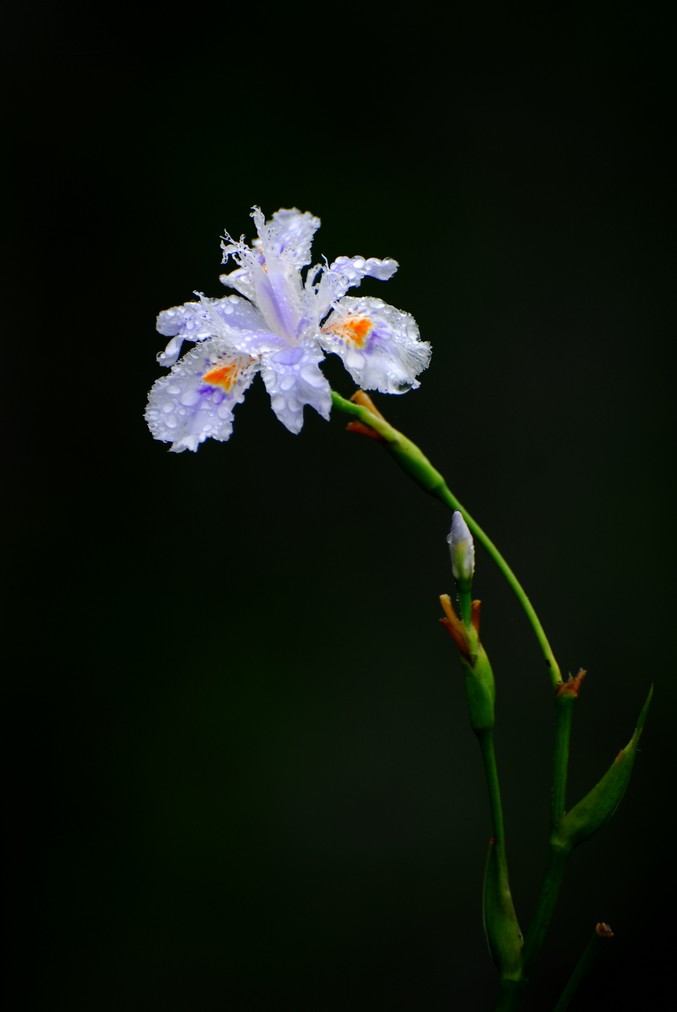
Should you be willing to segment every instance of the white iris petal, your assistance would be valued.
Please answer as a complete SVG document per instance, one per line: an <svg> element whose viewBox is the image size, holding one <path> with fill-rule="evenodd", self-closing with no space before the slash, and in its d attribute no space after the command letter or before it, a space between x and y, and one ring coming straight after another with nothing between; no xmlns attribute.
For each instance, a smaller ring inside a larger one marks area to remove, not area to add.
<svg viewBox="0 0 677 1012"><path fill-rule="evenodd" d="M257 367L250 358L232 353L228 345L215 337L203 342L183 356L167 375L157 380L150 392L145 416L154 438L172 443L171 450L178 452L188 449L195 451L208 436L220 441L228 440L232 430L234 407L243 401L246 390L253 380Z"/></svg>
<svg viewBox="0 0 677 1012"><path fill-rule="evenodd" d="M199 300L166 310L158 316L158 331L171 339L157 361L172 368L169 375L157 381L150 394L146 417L155 438L172 442L172 450L195 449L208 437L223 441L231 436L233 407L239 403L257 371L261 371L276 416L294 434L302 429L304 408L307 404L327 419L331 404L331 390L319 367L325 352L338 353L355 382L364 388L396 393L419 386L416 376L429 365L430 346L421 340L413 317L375 298L346 298L346 292L367 277L387 281L399 267L395 260L345 256L310 269L304 283L301 271L311 263L311 244L321 221L310 213L281 208L267 221L258 207L252 213L259 237L250 245L227 234L222 245L224 263L234 260L234 269L220 277L222 282L241 294L213 300L200 295ZM195 342L197 347L179 359L183 340ZM209 374L216 385L212 388L204 377Z"/></svg>
<svg viewBox="0 0 677 1012"><path fill-rule="evenodd" d="M418 387L417 375L428 366L431 354L430 343L421 341L417 324L412 316L376 298L366 297L344 297L323 326L320 342L325 349L339 355L355 383L363 389L374 389L384 393L399 394Z"/></svg>

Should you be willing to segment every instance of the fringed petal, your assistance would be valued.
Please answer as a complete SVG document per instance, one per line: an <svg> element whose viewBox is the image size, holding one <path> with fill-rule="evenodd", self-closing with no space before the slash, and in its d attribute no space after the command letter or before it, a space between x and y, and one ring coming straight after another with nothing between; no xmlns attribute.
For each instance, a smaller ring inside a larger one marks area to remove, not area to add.
<svg viewBox="0 0 677 1012"><path fill-rule="evenodd" d="M411 315L385 303L381 299L344 297L322 327L320 343L325 350L338 354L356 384L364 389L373 389L385 393L403 393L420 385L415 377L429 365L431 350L429 343L421 341L417 324Z"/></svg>
<svg viewBox="0 0 677 1012"><path fill-rule="evenodd" d="M184 340L199 342L216 336L228 341L231 337L237 337L240 332L251 333L265 329L265 324L261 315L251 303L237 296L228 296L221 299L212 299L201 297L199 301L186 303L161 312L157 319L157 329L160 334L171 339L164 351L157 355L159 364L169 367L177 361Z"/></svg>
<svg viewBox="0 0 677 1012"><path fill-rule="evenodd" d="M349 289L360 284L364 277L372 277L378 280L388 280L398 269L398 262L390 258L382 259L357 256L353 257L339 257L324 269L316 288L319 314L321 319L338 300L342 298Z"/></svg>
<svg viewBox="0 0 677 1012"><path fill-rule="evenodd" d="M194 451L208 437L224 442L231 436L234 407L242 401L259 365L248 356L235 354L218 339L209 339L190 351L174 366L169 374L156 381L150 392L145 417L152 434L156 439L172 443L171 450L177 452L188 449Z"/></svg>

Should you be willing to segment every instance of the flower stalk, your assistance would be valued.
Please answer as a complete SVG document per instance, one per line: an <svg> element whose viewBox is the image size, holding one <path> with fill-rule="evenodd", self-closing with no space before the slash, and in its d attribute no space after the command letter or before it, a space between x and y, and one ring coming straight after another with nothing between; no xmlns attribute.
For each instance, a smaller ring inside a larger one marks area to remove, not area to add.
<svg viewBox="0 0 677 1012"><path fill-rule="evenodd" d="M332 390L332 403L334 408L350 416L377 434L400 465L425 491L437 498L452 511L459 510L474 537L484 548L503 575L519 601L536 638L546 663L553 689L557 689L563 681L558 663L535 609L513 571L497 547L450 490L440 472L436 470L417 445L389 424L381 414L375 409L371 400L363 391L358 391L349 401Z"/></svg>

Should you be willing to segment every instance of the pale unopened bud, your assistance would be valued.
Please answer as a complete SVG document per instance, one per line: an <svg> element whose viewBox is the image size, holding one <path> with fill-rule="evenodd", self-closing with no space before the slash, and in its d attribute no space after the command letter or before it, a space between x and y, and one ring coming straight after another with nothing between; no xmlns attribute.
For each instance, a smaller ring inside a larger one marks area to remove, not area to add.
<svg viewBox="0 0 677 1012"><path fill-rule="evenodd" d="M460 511L454 511L452 518L451 529L447 539L449 545L453 575L456 581L463 587L470 585L474 573L475 561L474 542L469 529Z"/></svg>

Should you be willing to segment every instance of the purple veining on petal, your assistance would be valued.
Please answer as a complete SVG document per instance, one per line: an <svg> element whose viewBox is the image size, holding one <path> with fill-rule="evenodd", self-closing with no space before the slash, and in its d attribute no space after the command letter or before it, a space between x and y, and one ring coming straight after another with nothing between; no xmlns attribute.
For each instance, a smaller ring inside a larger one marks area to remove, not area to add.
<svg viewBox="0 0 677 1012"><path fill-rule="evenodd" d="M219 388L208 384L203 384L199 389L199 394L204 397L211 396L212 403L218 406L229 396L226 392Z"/></svg>
<svg viewBox="0 0 677 1012"><path fill-rule="evenodd" d="M376 324L373 324L370 330L364 345L361 349L366 355L373 354L377 348L385 348L392 335L392 329L386 325L380 327Z"/></svg>

